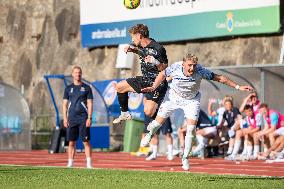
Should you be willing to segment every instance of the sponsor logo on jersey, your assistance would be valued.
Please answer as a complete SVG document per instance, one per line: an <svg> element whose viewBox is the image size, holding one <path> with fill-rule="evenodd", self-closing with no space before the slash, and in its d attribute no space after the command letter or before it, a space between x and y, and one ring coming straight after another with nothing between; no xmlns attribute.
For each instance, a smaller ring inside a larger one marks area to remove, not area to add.
<svg viewBox="0 0 284 189"><path fill-rule="evenodd" d="M153 97L153 99L155 99L159 97L159 92L157 91L155 91Z"/></svg>
<svg viewBox="0 0 284 189"><path fill-rule="evenodd" d="M80 90L81 92L85 92L87 90L83 87L81 87Z"/></svg>

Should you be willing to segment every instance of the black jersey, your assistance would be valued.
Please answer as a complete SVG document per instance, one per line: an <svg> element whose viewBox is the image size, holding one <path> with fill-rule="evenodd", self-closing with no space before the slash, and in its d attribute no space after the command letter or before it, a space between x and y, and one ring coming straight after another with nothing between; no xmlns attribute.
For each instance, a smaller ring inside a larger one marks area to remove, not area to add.
<svg viewBox="0 0 284 189"><path fill-rule="evenodd" d="M84 83L83 83L80 85L74 85L74 83L72 83L65 88L63 100L64 99L68 100L68 111L67 109L68 116L68 120L71 121L75 121L87 119L88 114L87 105L87 99L93 99L93 95L90 86Z"/></svg>
<svg viewBox="0 0 284 189"><path fill-rule="evenodd" d="M198 129L202 129L204 128L213 126L213 125L207 114L202 110L200 110L199 115L198 121L196 126Z"/></svg>
<svg viewBox="0 0 284 189"><path fill-rule="evenodd" d="M146 78L148 82L152 82L151 83L155 81L155 79L159 73L159 71L156 65L149 63L145 62L145 57L149 55L154 57L156 59L161 63L166 64L168 64L168 61L166 51L164 47L160 44L155 41L156 40L150 39L152 40L146 47L142 48L143 47L138 47L138 54L141 61L141 70L144 78Z"/></svg>
<svg viewBox="0 0 284 189"><path fill-rule="evenodd" d="M223 115L223 119L226 120L227 124L228 122L228 127L230 128L234 125L235 121L235 120L240 113L238 108L233 107L232 111L230 111L226 110Z"/></svg>

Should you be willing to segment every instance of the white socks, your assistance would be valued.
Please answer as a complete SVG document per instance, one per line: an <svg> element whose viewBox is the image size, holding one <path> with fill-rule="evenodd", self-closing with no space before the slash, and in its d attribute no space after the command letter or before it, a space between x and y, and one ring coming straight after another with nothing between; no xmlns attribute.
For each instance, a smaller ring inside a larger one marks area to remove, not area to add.
<svg viewBox="0 0 284 189"><path fill-rule="evenodd" d="M91 157L87 157L86 159L87 163L86 164L87 168L92 168L92 162Z"/></svg>
<svg viewBox="0 0 284 189"><path fill-rule="evenodd" d="M247 149L246 152L247 150L247 155L250 156L253 154L253 146L251 145L247 145Z"/></svg>
<svg viewBox="0 0 284 189"><path fill-rule="evenodd" d="M155 120L152 121L152 123L151 121L147 127L147 129L151 135L155 134L157 130L161 127L161 124Z"/></svg>
<svg viewBox="0 0 284 189"><path fill-rule="evenodd" d="M229 146L227 153L228 154L232 154L233 148L234 147Z"/></svg>
<svg viewBox="0 0 284 189"><path fill-rule="evenodd" d="M74 160L72 159L68 159L68 162L67 167L73 167Z"/></svg>
<svg viewBox="0 0 284 189"><path fill-rule="evenodd" d="M189 158L188 157L188 156L191 150L192 144L193 134L194 128L195 130L195 125L187 125L187 129L185 139L185 146L183 155L183 159Z"/></svg>
<svg viewBox="0 0 284 189"><path fill-rule="evenodd" d="M88 168L92 168L92 162L91 157L87 157L86 160L86 167ZM73 159L68 159L68 162L67 167L73 167L74 161Z"/></svg>
<svg viewBox="0 0 284 189"><path fill-rule="evenodd" d="M168 156L172 156L173 154L173 145L169 145L167 146L168 152Z"/></svg>
<svg viewBox="0 0 284 189"><path fill-rule="evenodd" d="M260 150L260 146L258 145L254 145L254 149L253 154L254 157L258 157L257 156Z"/></svg>
<svg viewBox="0 0 284 189"><path fill-rule="evenodd" d="M158 145L152 145L151 143L150 147L152 150L152 154L150 154L156 157L157 157L158 153Z"/></svg>
<svg viewBox="0 0 284 189"><path fill-rule="evenodd" d="M237 155L240 148L241 142L241 140L236 140L234 146L232 153L232 155L236 156Z"/></svg>
<svg viewBox="0 0 284 189"><path fill-rule="evenodd" d="M265 153L269 150L268 149L267 147L264 147L264 151Z"/></svg>

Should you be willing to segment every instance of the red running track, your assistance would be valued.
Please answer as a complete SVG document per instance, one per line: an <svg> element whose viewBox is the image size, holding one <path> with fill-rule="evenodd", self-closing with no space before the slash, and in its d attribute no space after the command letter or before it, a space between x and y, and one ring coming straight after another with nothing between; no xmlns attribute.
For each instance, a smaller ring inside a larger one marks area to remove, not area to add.
<svg viewBox="0 0 284 189"><path fill-rule="evenodd" d="M195 173L220 174L246 175L269 176L273 176L284 177L284 163L276 163L268 164L263 161L258 160L242 162L226 161L221 158L208 158L204 160L194 158L190 158L190 163L191 167L190 172ZM152 171L161 171L184 172L181 167L181 159L177 158L172 161L168 161L165 157L159 157L153 161L146 161L144 157L140 157L132 156L128 153L116 152L93 152L93 164L94 168L117 169ZM48 166L65 167L67 163L67 153L57 154L50 154L46 151L0 151L0 165L17 165L40 166ZM84 153L76 153L74 167L85 167L85 157Z"/></svg>

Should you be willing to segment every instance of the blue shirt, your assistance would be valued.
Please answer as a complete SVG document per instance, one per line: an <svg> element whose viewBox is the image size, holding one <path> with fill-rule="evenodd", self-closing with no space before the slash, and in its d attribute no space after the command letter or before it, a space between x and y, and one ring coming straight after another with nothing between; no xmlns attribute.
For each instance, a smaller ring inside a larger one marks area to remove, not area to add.
<svg viewBox="0 0 284 189"><path fill-rule="evenodd" d="M74 85L74 83L72 83L65 88L63 100L64 99L68 100L68 106L67 113L68 121L71 122L76 122L84 120L86 120L88 116L87 103L87 99L93 99L93 96L92 91L90 86L84 83L80 85Z"/></svg>

